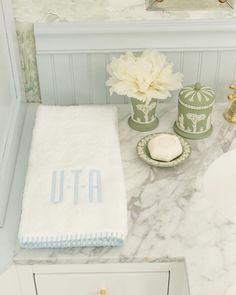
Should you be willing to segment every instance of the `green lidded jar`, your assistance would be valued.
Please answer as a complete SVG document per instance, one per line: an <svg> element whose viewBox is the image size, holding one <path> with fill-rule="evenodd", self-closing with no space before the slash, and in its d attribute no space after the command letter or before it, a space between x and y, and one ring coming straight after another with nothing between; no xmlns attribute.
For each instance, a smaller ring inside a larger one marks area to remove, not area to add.
<svg viewBox="0 0 236 295"><path fill-rule="evenodd" d="M178 106L178 117L174 125L174 129L176 133L186 138L191 139L202 139L207 137L211 134L212 130L212 126L211 121L212 111L215 100L215 94L213 90L209 87L200 84L200 83L196 83L189 86L184 87L179 93Z"/></svg>

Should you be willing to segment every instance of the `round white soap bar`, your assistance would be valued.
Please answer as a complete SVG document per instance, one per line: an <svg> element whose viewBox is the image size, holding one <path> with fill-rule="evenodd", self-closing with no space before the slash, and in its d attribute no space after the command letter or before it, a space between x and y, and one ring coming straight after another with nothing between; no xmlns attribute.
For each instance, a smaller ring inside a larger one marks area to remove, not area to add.
<svg viewBox="0 0 236 295"><path fill-rule="evenodd" d="M181 155L183 151L182 146L179 139L176 135L168 134L160 134L155 137L149 141L148 146L149 151L152 158L156 160L163 161L167 162L172 160Z"/></svg>

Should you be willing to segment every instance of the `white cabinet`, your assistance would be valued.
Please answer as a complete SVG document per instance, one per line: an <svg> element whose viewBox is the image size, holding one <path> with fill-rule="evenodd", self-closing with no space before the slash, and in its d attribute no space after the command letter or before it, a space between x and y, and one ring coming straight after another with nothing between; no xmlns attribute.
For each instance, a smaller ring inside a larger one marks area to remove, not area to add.
<svg viewBox="0 0 236 295"><path fill-rule="evenodd" d="M16 270L14 266L11 266L10 268L3 273L0 273L0 294L13 295L22 295L20 292L20 287L18 279Z"/></svg>
<svg viewBox="0 0 236 295"><path fill-rule="evenodd" d="M145 270L138 272L134 270L130 272L118 273L120 272L103 273L105 272L97 273L71 274L62 275L58 274L44 275L36 275L35 278L38 295L49 295L53 294L62 295L99 295L99 291L105 288L107 295L129 295L133 294L138 295L142 295L146 294L151 295L166 295L168 290L169 272L164 272L146 271Z"/></svg>
<svg viewBox="0 0 236 295"><path fill-rule="evenodd" d="M23 295L50 295L54 294L59 295L99 295L101 290L106 289L106 295L189 295L189 291L185 266L182 260L177 262L163 263L137 263L99 264L49 265L17 266L19 277L21 283Z"/></svg>

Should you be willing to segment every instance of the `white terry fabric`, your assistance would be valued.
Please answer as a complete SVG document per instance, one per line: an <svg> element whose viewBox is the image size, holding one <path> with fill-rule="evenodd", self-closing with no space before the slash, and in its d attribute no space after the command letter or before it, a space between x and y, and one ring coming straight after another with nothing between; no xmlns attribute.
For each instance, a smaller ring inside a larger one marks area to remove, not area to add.
<svg viewBox="0 0 236 295"><path fill-rule="evenodd" d="M127 204L119 145L117 111L116 107L106 106L39 106L34 129L23 200L23 206L19 234L20 245L25 248L39 248L89 246L120 246L127 235Z"/></svg>

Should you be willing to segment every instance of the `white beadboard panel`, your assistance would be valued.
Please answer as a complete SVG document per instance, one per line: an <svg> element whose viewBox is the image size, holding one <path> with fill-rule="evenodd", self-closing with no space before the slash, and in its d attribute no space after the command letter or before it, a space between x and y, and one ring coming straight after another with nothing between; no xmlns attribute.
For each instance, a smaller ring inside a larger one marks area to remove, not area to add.
<svg viewBox="0 0 236 295"><path fill-rule="evenodd" d="M168 52L163 52L167 57L168 62L171 62L173 64L173 68L174 72L183 72L183 62L184 52L179 52L181 51L175 52L170 52L166 51ZM173 93L172 91L172 96L165 101L163 102L176 102L178 97L178 91L174 91Z"/></svg>
<svg viewBox="0 0 236 295"><path fill-rule="evenodd" d="M177 71L181 72L182 70L181 65L182 67L182 52L162 52L166 54L167 58L168 61L172 63L173 63L173 67L174 71L176 71L177 73Z"/></svg>
<svg viewBox="0 0 236 295"><path fill-rule="evenodd" d="M199 81L199 74L200 60L201 52L184 52L183 62L183 66L184 80L184 84L186 85L194 83L197 81Z"/></svg>
<svg viewBox="0 0 236 295"><path fill-rule="evenodd" d="M73 70L73 80L75 100L75 104L87 104L91 101L90 80L90 71L89 73L90 65L90 59L88 55L89 54L73 54L72 56Z"/></svg>
<svg viewBox="0 0 236 295"><path fill-rule="evenodd" d="M204 84L211 86L216 92L217 100L224 101L229 91L227 86L236 79L236 22L231 20L226 21L220 20L209 21L205 20L200 22L196 20L186 22L168 20L160 22L133 22L121 23L117 22L87 23L64 23L48 25L36 24L34 29L36 41L37 61L38 65L42 102L46 104L110 104L125 103L130 102L128 98L114 94L110 95L109 88L105 86L108 76L106 68L113 56L117 56L130 49L138 53L145 48L156 48L167 55L168 60L174 64L174 70L182 72L184 76L183 84L187 85L199 81ZM173 92L172 101L177 100L177 92Z"/></svg>
<svg viewBox="0 0 236 295"><path fill-rule="evenodd" d="M199 75L199 80L200 82L209 86L213 88L215 88L215 83L217 70L218 62L218 55L219 55L217 51L212 52L208 51L210 52L203 52L202 54L201 61L201 65Z"/></svg>
<svg viewBox="0 0 236 295"><path fill-rule="evenodd" d="M107 102L106 95L106 85L105 87L106 79L106 58L105 54L100 53L90 54L90 67L89 71L90 73L90 81L91 99L91 103L94 104L104 104Z"/></svg>
<svg viewBox="0 0 236 295"><path fill-rule="evenodd" d="M235 69L236 63L236 52L221 52L220 56L219 67L218 76L216 80L216 90L218 97L222 99L222 100L226 100L226 98L230 91L228 88L228 85L235 81L234 80Z"/></svg>
<svg viewBox="0 0 236 295"><path fill-rule="evenodd" d="M236 60L235 62L234 69L232 82L235 83L236 81Z"/></svg>
<svg viewBox="0 0 236 295"><path fill-rule="evenodd" d="M109 88L105 85L108 78L107 65L113 58L118 56L123 52L96 53L81 53L51 54L38 54L38 67L42 100L44 104L68 105L85 104L112 104L129 103L129 98L114 94L110 95ZM199 81L203 84L211 86L216 92L217 101L225 101L229 91L228 87L230 83L236 82L236 51L186 51L166 52L162 51L167 54L167 59L174 64L174 71L181 71L184 75L183 85L187 85ZM177 100L178 93L174 92L171 99L168 99L168 102Z"/></svg>
<svg viewBox="0 0 236 295"><path fill-rule="evenodd" d="M75 100L74 93L75 85L73 85L73 65L71 65L71 55L61 54L53 56L53 71L55 71L55 79L56 83L55 84L57 96L58 104L68 105L72 105L73 104Z"/></svg>
<svg viewBox="0 0 236 295"><path fill-rule="evenodd" d="M52 105L57 102L56 93L56 86L54 85L55 81L55 73L53 63L54 63L53 58L53 56L49 55L41 55L37 56L37 61L38 71L40 82L40 90L42 98L42 101L48 104L52 104Z"/></svg>

